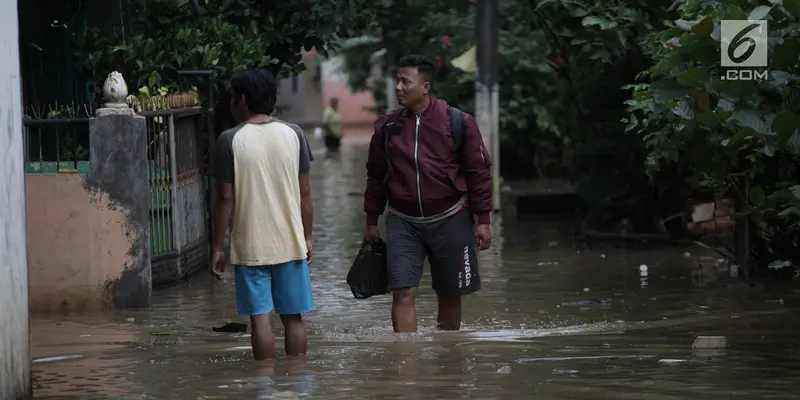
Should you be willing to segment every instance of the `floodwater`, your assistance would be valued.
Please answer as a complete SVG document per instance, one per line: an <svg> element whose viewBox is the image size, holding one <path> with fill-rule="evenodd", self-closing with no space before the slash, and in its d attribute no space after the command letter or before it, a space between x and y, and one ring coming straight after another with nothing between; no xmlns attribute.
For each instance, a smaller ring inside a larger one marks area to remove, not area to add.
<svg viewBox="0 0 800 400"><path fill-rule="evenodd" d="M495 247L480 256L483 290L465 299L464 330L457 332L434 331L435 298L427 280L417 303L421 329L417 335L396 336L391 332L389 297L355 301L343 279L360 244L363 223L362 200L365 146L345 144L340 155L320 156L314 164L315 238L312 272L317 308L307 316L311 344L307 358L253 363L247 334L213 333L210 327L248 320L236 315L232 277L220 283L199 275L183 286L155 292L153 309L104 315L37 318L32 322L35 398L126 399L410 398L419 399L471 398L486 399L675 399L796 398L800 383L797 329L798 294L789 286L754 287L729 283L696 249L661 248L634 251L607 247L575 247L570 239L569 221L495 221ZM692 342L697 335L725 335L728 339L728 349L714 353L692 353ZM606 304L561 305L568 301L610 299ZM647 277L641 277L640 263L648 266ZM275 333L282 339L278 322Z"/></svg>

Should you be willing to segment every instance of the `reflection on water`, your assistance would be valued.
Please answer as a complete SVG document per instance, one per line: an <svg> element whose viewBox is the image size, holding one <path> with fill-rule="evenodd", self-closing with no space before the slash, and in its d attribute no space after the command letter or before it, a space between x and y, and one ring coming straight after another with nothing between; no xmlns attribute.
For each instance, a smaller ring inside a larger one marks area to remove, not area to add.
<svg viewBox="0 0 800 400"><path fill-rule="evenodd" d="M636 251L574 248L569 239L570 222L495 221L495 248L480 255L484 289L464 301L464 329L459 332L435 332L435 298L427 279L418 304L421 330L417 334L397 336L391 333L389 297L354 301L343 279L360 244L363 224L362 193L365 146L346 145L340 154L317 159L313 174L316 212L315 261L311 268L318 308L307 316L311 350L307 358L258 363L251 361L248 334L211 333L211 327L248 320L236 315L232 278L220 284L200 275L185 286L156 292L152 310L103 315L35 319L32 323L36 398L210 399L297 398L455 398L506 399L535 397L546 399L666 399L795 398L800 382L794 368L800 360L792 315L797 311L797 294L790 288L753 289L745 285L730 285L710 278L698 279L698 261L684 256L685 249L655 249ZM730 348L713 354L692 354L691 344L696 335L727 335Z"/></svg>

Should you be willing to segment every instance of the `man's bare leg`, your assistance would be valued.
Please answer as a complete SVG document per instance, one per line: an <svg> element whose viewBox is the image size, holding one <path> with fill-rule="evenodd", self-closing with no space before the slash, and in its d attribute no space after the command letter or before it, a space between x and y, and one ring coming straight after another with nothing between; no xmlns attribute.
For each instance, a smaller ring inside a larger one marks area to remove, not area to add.
<svg viewBox="0 0 800 400"><path fill-rule="evenodd" d="M404 288L393 291L392 316L392 322L395 333L417 332L417 322L415 306L415 300L417 292L417 288L411 287L409 288Z"/></svg>
<svg viewBox="0 0 800 400"><path fill-rule="evenodd" d="M307 352L307 334L304 322L302 318L301 314L281 314L280 317L284 327L285 335L285 351L288 356L296 356L305 355Z"/></svg>
<svg viewBox="0 0 800 400"><path fill-rule="evenodd" d="M265 314L251 315L251 341L254 358L255 360L274 359L276 356L274 337L269 319L270 317L269 313L263 313Z"/></svg>
<svg viewBox="0 0 800 400"><path fill-rule="evenodd" d="M453 296L447 296L437 293L438 303L437 328L440 330L460 330L462 314L461 302L461 298L459 295Z"/></svg>

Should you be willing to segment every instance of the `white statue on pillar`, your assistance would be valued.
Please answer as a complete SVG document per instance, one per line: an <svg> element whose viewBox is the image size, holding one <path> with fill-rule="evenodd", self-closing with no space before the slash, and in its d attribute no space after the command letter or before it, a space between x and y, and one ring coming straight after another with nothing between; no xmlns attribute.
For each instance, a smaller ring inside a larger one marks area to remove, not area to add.
<svg viewBox="0 0 800 400"><path fill-rule="evenodd" d="M122 75L118 71L113 71L108 76L103 85L103 97L105 101L102 108L97 110L97 116L116 114L130 115L134 115L134 112L125 101L128 95L128 87Z"/></svg>

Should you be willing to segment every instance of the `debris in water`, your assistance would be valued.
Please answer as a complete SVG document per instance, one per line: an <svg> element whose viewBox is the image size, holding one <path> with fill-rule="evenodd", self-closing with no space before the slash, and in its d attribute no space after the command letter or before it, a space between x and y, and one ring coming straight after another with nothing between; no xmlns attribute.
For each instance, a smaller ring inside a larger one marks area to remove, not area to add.
<svg viewBox="0 0 800 400"><path fill-rule="evenodd" d="M677 364L682 363L687 361L688 360L678 359L662 359L658 360L659 363L668 364Z"/></svg>
<svg viewBox="0 0 800 400"><path fill-rule="evenodd" d="M776 260L771 262L770 262L768 266L768 269L773 270L778 270L783 268L794 267L794 265L791 261L783 260Z"/></svg>
<svg viewBox="0 0 800 400"><path fill-rule="evenodd" d="M784 304L784 301L781 297L781 299L773 300L767 300L767 303L783 304Z"/></svg>
<svg viewBox="0 0 800 400"><path fill-rule="evenodd" d="M554 265L558 265L559 263L555 261L547 261L545 262L539 262L535 265L540 266L545 266Z"/></svg>
<svg viewBox="0 0 800 400"><path fill-rule="evenodd" d="M548 242L548 247L553 248L554 248L558 247L560 243L557 241L552 241Z"/></svg>
<svg viewBox="0 0 800 400"><path fill-rule="evenodd" d="M684 255L683 253L684 258L689 258L691 257L691 253L689 252L684 252Z"/></svg>
<svg viewBox="0 0 800 400"><path fill-rule="evenodd" d="M506 365L499 368L496 372L500 374L509 374L512 372L511 367Z"/></svg>
<svg viewBox="0 0 800 400"><path fill-rule="evenodd" d="M591 290L589 288L585 288L584 287L583 292L588 292Z"/></svg>
<svg viewBox="0 0 800 400"><path fill-rule="evenodd" d="M575 370L563 369L553 369L552 372L552 374L575 374L579 372L580 371Z"/></svg>
<svg viewBox="0 0 800 400"><path fill-rule="evenodd" d="M245 333L247 330L248 324L230 322L221 327L212 327L212 332L238 333Z"/></svg>
<svg viewBox="0 0 800 400"><path fill-rule="evenodd" d="M521 358L516 362L522 364L526 363L542 361L564 361L585 360L608 359L638 359L653 358L657 356L653 355L606 355L604 356L584 356L562 357L552 357L530 358Z"/></svg>
<svg viewBox="0 0 800 400"><path fill-rule="evenodd" d="M641 264L639 268L640 272L648 273L648 266L644 264Z"/></svg>
<svg viewBox="0 0 800 400"><path fill-rule="evenodd" d="M35 359L31 362L36 363L43 363L50 362L61 361L79 358L84 357L81 355L65 355L61 356L47 357L43 358Z"/></svg>
<svg viewBox="0 0 800 400"><path fill-rule="evenodd" d="M604 305L611 304L611 300L606 298L601 299L593 300L580 300L568 301L560 303L561 306L583 306L600 305Z"/></svg>
<svg viewBox="0 0 800 400"><path fill-rule="evenodd" d="M727 338L724 336L698 336L695 340L692 346L693 349L723 349L727 347Z"/></svg>
<svg viewBox="0 0 800 400"><path fill-rule="evenodd" d="M606 254L601 254L601 258L605 259L607 257Z"/></svg>
<svg viewBox="0 0 800 400"><path fill-rule="evenodd" d="M272 393L272 397L287 398L297 398L308 395L307 394L307 393L296 392L290 391L281 391L283 392L278 392Z"/></svg>
<svg viewBox="0 0 800 400"><path fill-rule="evenodd" d="M135 320L135 319L131 317L132 318L128 318L126 319L127 321L128 322L134 322Z"/></svg>

